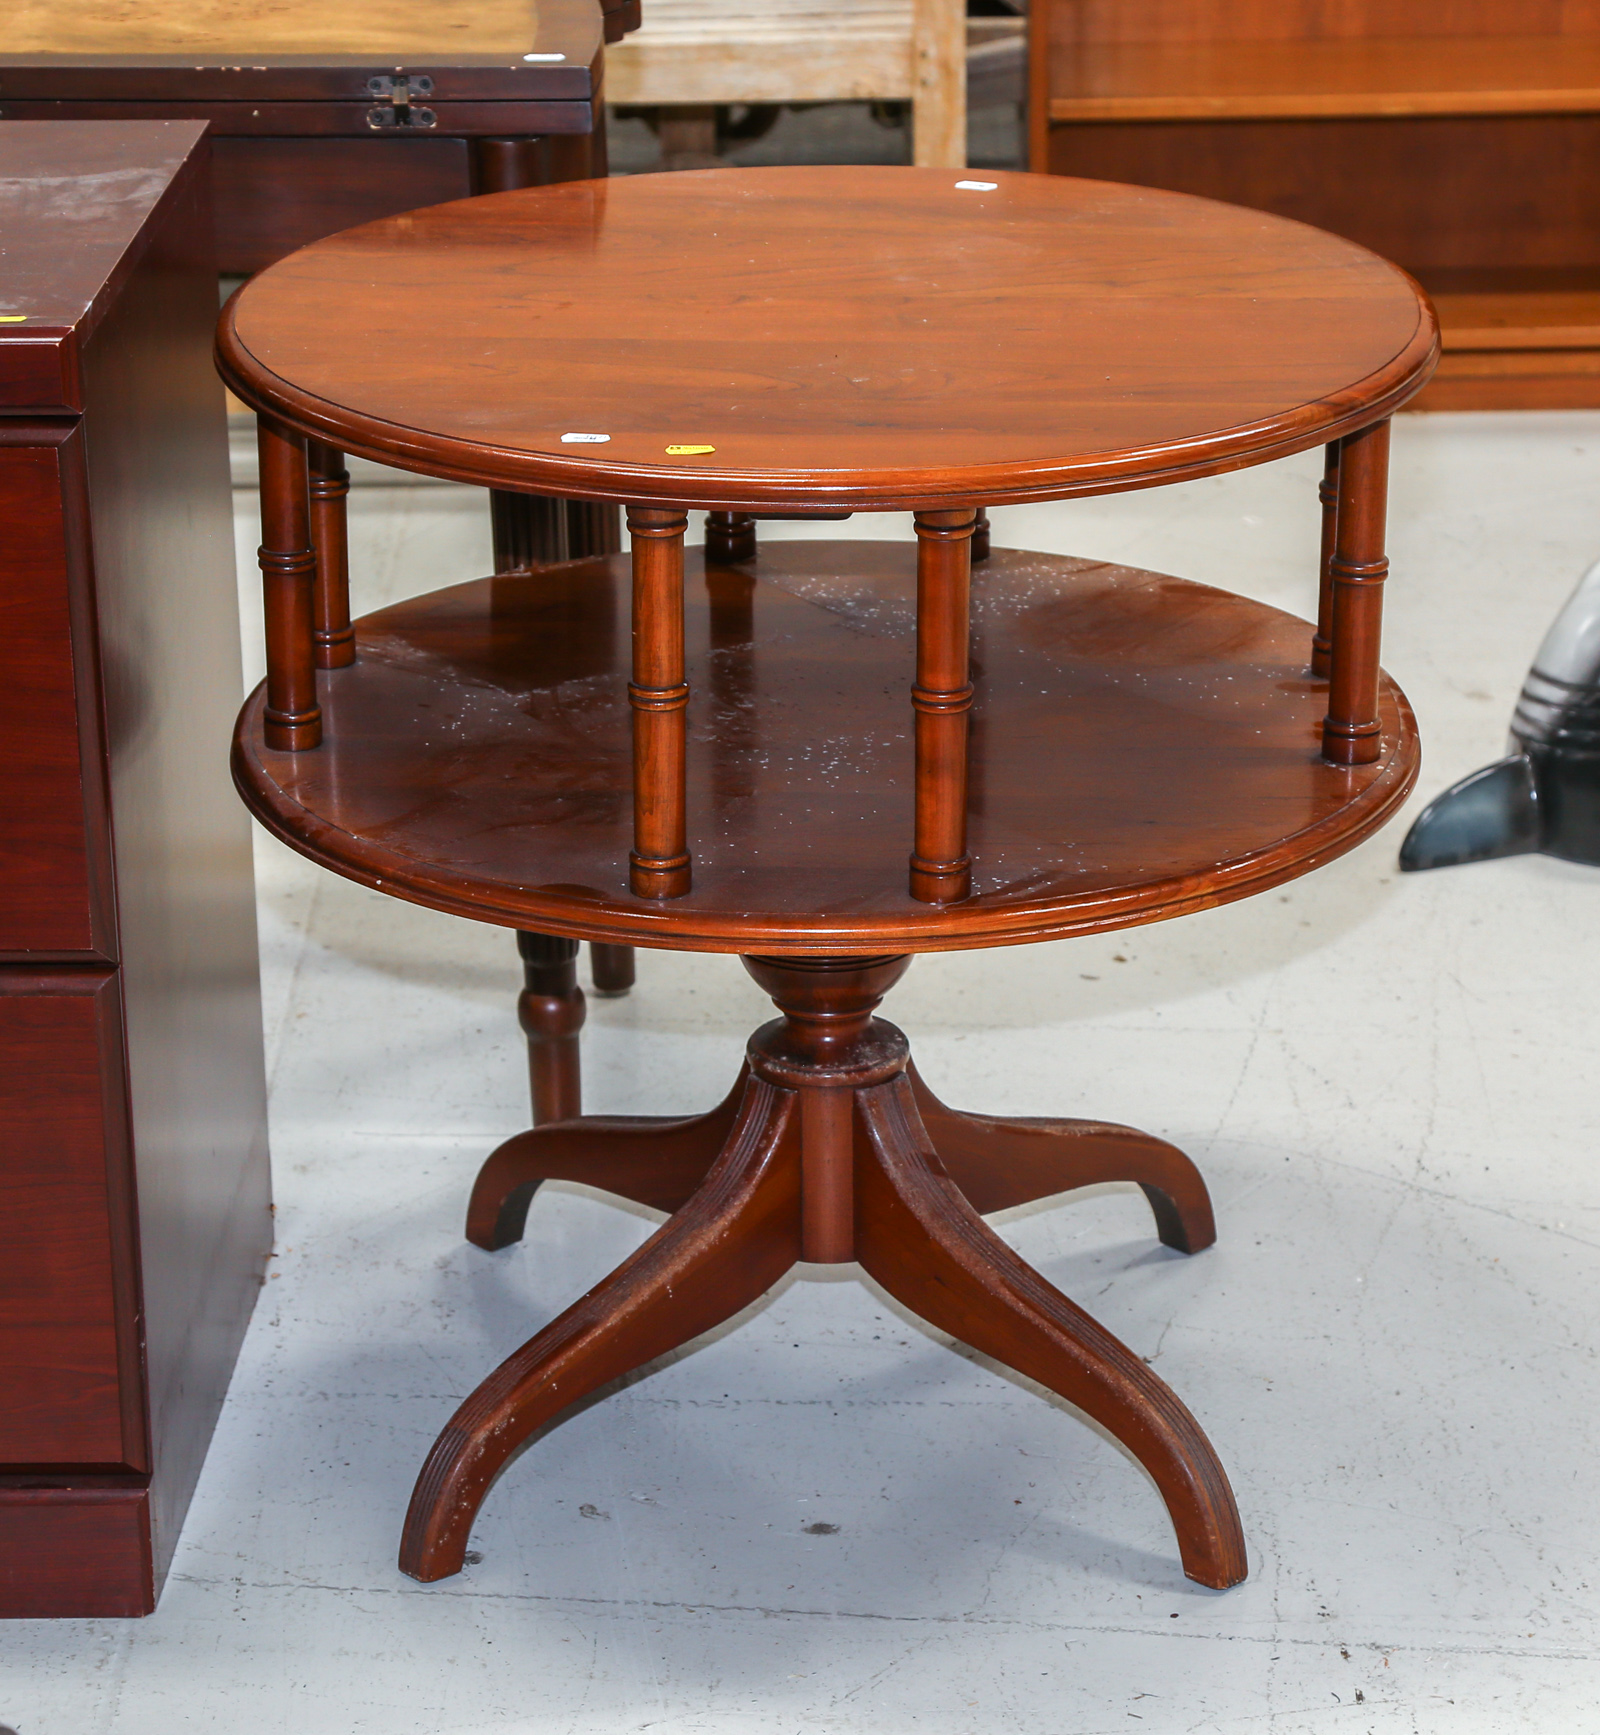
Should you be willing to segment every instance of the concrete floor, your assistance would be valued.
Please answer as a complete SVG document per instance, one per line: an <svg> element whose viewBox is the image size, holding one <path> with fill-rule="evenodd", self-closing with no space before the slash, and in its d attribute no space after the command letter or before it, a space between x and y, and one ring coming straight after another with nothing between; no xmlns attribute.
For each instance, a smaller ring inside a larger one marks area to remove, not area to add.
<svg viewBox="0 0 1600 1735"><path fill-rule="evenodd" d="M920 1326L848 1269L806 1268L728 1328L573 1418L514 1463L487 1502L463 1576L423 1588L395 1570L397 1530L420 1458L455 1402L499 1359L645 1238L655 1218L565 1186L541 1192L521 1246L486 1256L461 1240L465 1191L483 1153L527 1116L508 937L355 889L263 841L260 887L280 1245L158 1614L143 1622L14 1623L0 1632L0 1722L25 1735L612 1735L1079 1734L1106 1731L1566 1732L1600 1727L1600 1167L1594 1160L1600 873L1537 858L1400 878L1398 826L1319 874L1243 904L1119 936L920 960L886 1009L910 1034L929 1082L958 1106L1124 1119L1178 1142L1201 1162L1217 1200L1220 1244L1190 1261L1159 1248L1139 1194L1110 1188L999 1219L1013 1245L1159 1369L1205 1425L1229 1466L1251 1544L1251 1579L1221 1595L1184 1581L1160 1502L1141 1471L1068 1409ZM1522 674L1547 622L1600 543L1600 414L1401 418L1397 432L1386 662L1415 700L1425 740L1424 795L1497 755ZM1313 605L1316 457L1159 492L995 514L998 542L1115 558L1229 585L1304 612ZM632 998L590 1002L588 1104L597 1111L690 1111L719 1097L766 1002L734 960L645 954ZM486 567L482 496L444 486L364 487L352 502L358 590L365 606ZM855 520L849 533L905 535L903 519ZM240 490L241 548L254 545L253 496Z"/></svg>

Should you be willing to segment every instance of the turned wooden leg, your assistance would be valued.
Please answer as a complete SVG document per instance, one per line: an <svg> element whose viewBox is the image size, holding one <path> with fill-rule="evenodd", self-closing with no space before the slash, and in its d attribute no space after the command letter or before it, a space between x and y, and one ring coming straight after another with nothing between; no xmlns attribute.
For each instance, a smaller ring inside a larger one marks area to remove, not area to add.
<svg viewBox="0 0 1600 1735"><path fill-rule="evenodd" d="M976 515L970 555L972 563L979 563L988 559L991 552L990 523L987 508L978 508Z"/></svg>
<svg viewBox="0 0 1600 1735"><path fill-rule="evenodd" d="M316 558L313 611L313 638L316 667L324 669L344 668L355 662L354 630L350 617L347 506L350 478L341 452L321 442L307 440L311 532Z"/></svg>
<svg viewBox="0 0 1600 1735"><path fill-rule="evenodd" d="M910 896L934 904L957 903L971 894L971 863L967 848L968 796L968 718L974 691L970 676L970 636L971 542L977 518L971 509L915 513L918 542L916 678L911 692L914 711L914 845L910 862Z"/></svg>
<svg viewBox="0 0 1600 1735"><path fill-rule="evenodd" d="M1338 765L1371 764L1381 757L1379 687L1383 589L1388 569L1385 540L1390 423L1384 420L1341 440L1337 476L1333 558L1330 564L1331 614L1328 711L1323 728L1322 757Z"/></svg>
<svg viewBox="0 0 1600 1735"><path fill-rule="evenodd" d="M748 1074L742 1071L732 1092L714 1111L695 1117L592 1117L538 1127L507 1140L486 1159L474 1185L467 1214L466 1239L486 1250L498 1250L521 1239L532 1197L543 1180L577 1181L659 1210L674 1211L683 1206L706 1178L734 1123Z"/></svg>
<svg viewBox="0 0 1600 1735"><path fill-rule="evenodd" d="M267 668L263 733L268 749L293 752L315 748L322 739L322 715L317 693L314 641L316 555L312 545L305 437L258 416L262 542L258 552L264 595Z"/></svg>
<svg viewBox="0 0 1600 1735"><path fill-rule="evenodd" d="M1311 671L1314 676L1325 679L1329 675L1333 632L1333 564L1337 548L1337 518L1341 444L1335 440L1326 446L1324 470L1318 493L1321 510L1321 548L1320 553L1317 627L1312 642Z"/></svg>
<svg viewBox="0 0 1600 1735"><path fill-rule="evenodd" d="M594 992L602 997L619 997L627 994L634 986L636 978L635 949L631 946L593 942L590 947L591 975Z"/></svg>
<svg viewBox="0 0 1600 1735"><path fill-rule="evenodd" d="M588 1393L714 1327L763 1294L799 1257L798 1170L794 1160L782 1161L795 1119L794 1094L751 1078L725 1147L695 1196L610 1276L513 1355L463 1403L436 1441L414 1490L400 1550L400 1569L423 1582L459 1572L472 1523L494 1476L530 1435Z"/></svg>
<svg viewBox="0 0 1600 1735"><path fill-rule="evenodd" d="M1126 1126L1088 1121L984 1116L953 1110L933 1095L912 1065L907 1071L923 1125L946 1171L980 1215L1105 1181L1140 1185L1152 1209L1161 1242L1191 1255L1213 1244L1217 1236L1208 1190L1195 1164L1176 1146Z"/></svg>
<svg viewBox="0 0 1600 1735"><path fill-rule="evenodd" d="M575 977L578 942L530 932L518 932L517 942L524 969L524 988L518 999L518 1021L528 1041L530 1083L534 1125L573 1119L581 1114L581 1064L579 1036L585 1017L585 999Z"/></svg>
<svg viewBox="0 0 1600 1735"><path fill-rule="evenodd" d="M744 562L754 559L757 552L756 521L751 515L730 511L713 511L708 513L705 528L705 559L708 565Z"/></svg>
<svg viewBox="0 0 1600 1735"><path fill-rule="evenodd" d="M1242 1531L1228 1478L1214 1450L1186 1407L1142 1361L1028 1266L982 1220L944 1170L920 1122L910 1082L903 1075L857 1093L861 1130L856 1163L856 1257L887 1291L930 1323L1055 1391L1099 1422L1131 1451L1155 1479L1175 1528L1186 1575L1219 1590L1244 1579L1247 1569Z"/></svg>

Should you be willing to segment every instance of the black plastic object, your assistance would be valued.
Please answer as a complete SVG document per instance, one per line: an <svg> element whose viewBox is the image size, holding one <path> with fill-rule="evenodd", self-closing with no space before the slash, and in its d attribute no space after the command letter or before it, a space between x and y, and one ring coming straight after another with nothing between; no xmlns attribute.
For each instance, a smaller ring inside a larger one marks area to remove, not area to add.
<svg viewBox="0 0 1600 1735"><path fill-rule="evenodd" d="M1509 756L1458 781L1429 804L1406 835L1399 857L1404 872L1530 853L1544 853L1580 863L1600 865L1600 565L1598 561L1585 575L1546 636L1522 689L1512 722Z"/></svg>

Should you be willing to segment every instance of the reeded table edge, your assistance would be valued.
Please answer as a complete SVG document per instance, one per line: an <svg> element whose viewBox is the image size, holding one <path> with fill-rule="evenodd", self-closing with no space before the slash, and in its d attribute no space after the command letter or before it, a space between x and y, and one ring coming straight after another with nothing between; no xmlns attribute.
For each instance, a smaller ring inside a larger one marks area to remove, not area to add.
<svg viewBox="0 0 1600 1735"><path fill-rule="evenodd" d="M577 939L682 951L826 956L967 950L1059 939L1152 923L1240 900L1309 873L1353 849L1385 824L1409 796L1420 770L1420 745L1414 714L1402 690L1385 674L1381 675L1381 704L1393 707L1401 728L1382 760L1382 769L1350 804L1319 823L1221 866L1209 865L1149 885L1058 900L1019 901L974 923L972 902L940 907L903 919L876 915L830 925L824 920L782 922L714 919L701 924L680 898L654 902L625 893L626 860L618 860L619 893L604 915L584 918L572 894L471 895L430 882L424 864L332 826L283 796L259 755L264 684L249 696L238 718L231 760L234 781L243 801L265 829L299 853L347 879L425 907L487 923Z"/></svg>
<svg viewBox="0 0 1600 1735"><path fill-rule="evenodd" d="M1383 366L1341 390L1266 419L1167 444L1090 455L1069 461L1044 459L939 470L766 471L662 465L626 465L470 442L380 421L305 392L258 362L239 337L234 322L238 290L222 312L217 339L217 367L228 387L253 409L350 454L434 477L475 485L617 504L650 504L694 509L745 508L784 512L897 511L962 506L998 506L1160 486L1279 459L1346 435L1394 413L1421 390L1434 371L1440 355L1439 321L1425 293L1403 269L1386 262L1417 294L1418 322L1410 340Z"/></svg>

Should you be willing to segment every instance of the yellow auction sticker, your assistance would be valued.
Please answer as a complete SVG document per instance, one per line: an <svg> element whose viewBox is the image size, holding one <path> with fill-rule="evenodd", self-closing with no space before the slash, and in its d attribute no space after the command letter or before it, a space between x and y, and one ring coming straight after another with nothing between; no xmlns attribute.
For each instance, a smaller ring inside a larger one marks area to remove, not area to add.
<svg viewBox="0 0 1600 1735"><path fill-rule="evenodd" d="M16 314L14 315L0 315L0 324L9 324L26 322L29 316L22 314Z"/></svg>
<svg viewBox="0 0 1600 1735"><path fill-rule="evenodd" d="M695 444L668 445L665 449L667 455L679 456L698 455L713 453L716 449L713 445Z"/></svg>

